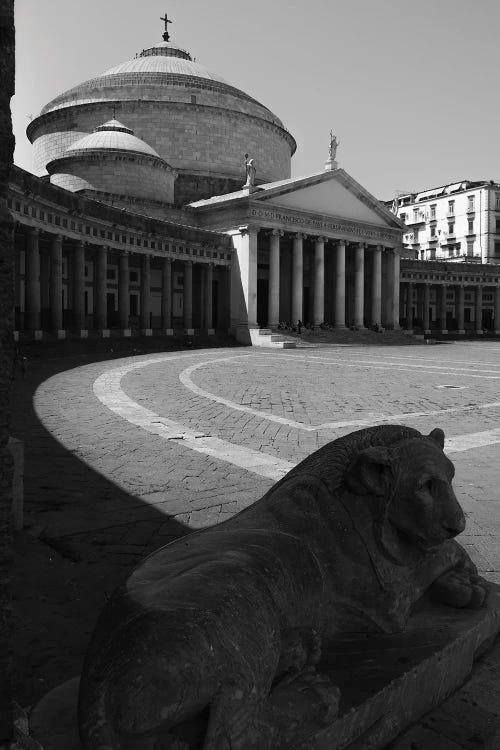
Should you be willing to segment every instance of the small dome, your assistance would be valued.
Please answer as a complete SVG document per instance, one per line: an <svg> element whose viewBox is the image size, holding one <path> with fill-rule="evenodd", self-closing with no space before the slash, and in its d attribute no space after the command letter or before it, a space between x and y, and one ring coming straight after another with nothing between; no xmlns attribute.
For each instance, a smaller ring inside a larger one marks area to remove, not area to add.
<svg viewBox="0 0 500 750"><path fill-rule="evenodd" d="M65 152L65 155L71 155L77 152L93 150L113 150L128 151L152 156L161 158L157 152L145 142L134 135L132 130L127 128L115 119L113 119L96 128L93 133L87 135L73 143Z"/></svg>

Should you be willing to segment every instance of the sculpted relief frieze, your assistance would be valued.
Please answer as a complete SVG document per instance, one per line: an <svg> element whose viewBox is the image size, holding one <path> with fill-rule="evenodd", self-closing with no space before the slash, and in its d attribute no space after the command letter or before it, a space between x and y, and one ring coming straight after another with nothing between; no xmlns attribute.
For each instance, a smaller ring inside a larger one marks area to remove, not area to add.
<svg viewBox="0 0 500 750"><path fill-rule="evenodd" d="M283 225L285 229L292 225L298 229L310 230L339 235L346 235L376 240L386 240L397 241L400 237L400 230L380 229L347 220L337 219L322 219L318 217L272 208L255 208L250 209L249 214L251 221L266 221Z"/></svg>

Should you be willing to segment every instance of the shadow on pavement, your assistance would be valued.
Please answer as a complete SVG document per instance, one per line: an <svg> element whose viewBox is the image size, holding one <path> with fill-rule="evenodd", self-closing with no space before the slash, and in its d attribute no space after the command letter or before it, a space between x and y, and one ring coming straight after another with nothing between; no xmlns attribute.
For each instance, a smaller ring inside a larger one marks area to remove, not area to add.
<svg viewBox="0 0 500 750"><path fill-rule="evenodd" d="M109 352L93 356L89 354L49 360L30 360L25 376L18 370L13 388L12 409L12 435L24 442L25 457L24 494L24 529L15 535L13 577L14 652L13 697L22 706L32 705L51 688L79 673L88 641L98 615L113 589L142 556L190 531L187 526L145 504L95 471L62 446L41 424L33 408L33 395L40 384L55 374L81 365L111 359ZM77 527L81 516L85 531L57 536L50 533L51 520L58 519L57 527ZM99 523L99 515L104 509L117 511L109 515L112 525L92 530L92 517Z"/></svg>

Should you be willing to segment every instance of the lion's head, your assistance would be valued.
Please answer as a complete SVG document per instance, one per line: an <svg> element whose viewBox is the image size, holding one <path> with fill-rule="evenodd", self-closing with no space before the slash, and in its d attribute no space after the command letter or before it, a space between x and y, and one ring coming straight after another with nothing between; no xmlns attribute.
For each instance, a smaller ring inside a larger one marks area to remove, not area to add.
<svg viewBox="0 0 500 750"><path fill-rule="evenodd" d="M409 547L425 550L438 545L462 532L465 527L465 518L452 487L454 466L444 453L444 432L436 428L429 435L407 439L389 446L373 446L360 451L346 471L345 482L348 489L357 495L373 496L375 521L379 529L379 537L388 551L400 558L401 552Z"/></svg>

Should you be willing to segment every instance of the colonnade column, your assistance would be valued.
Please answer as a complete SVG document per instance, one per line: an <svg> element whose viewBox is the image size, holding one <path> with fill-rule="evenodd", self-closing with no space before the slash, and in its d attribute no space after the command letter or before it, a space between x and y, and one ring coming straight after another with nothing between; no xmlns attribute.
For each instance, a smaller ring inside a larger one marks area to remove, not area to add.
<svg viewBox="0 0 500 750"><path fill-rule="evenodd" d="M189 260L184 262L184 297L183 301L184 307L184 327L188 335L193 335L194 332L193 327L192 304L193 299L192 284L193 262Z"/></svg>
<svg viewBox="0 0 500 750"><path fill-rule="evenodd" d="M440 329L441 333L447 333L446 310L446 305L447 289L446 285L442 284L439 288L439 314L438 312Z"/></svg>
<svg viewBox="0 0 500 750"><path fill-rule="evenodd" d="M458 285L460 286L455 287L455 313L457 320L458 334L465 334L464 312L465 302L465 287L462 285Z"/></svg>
<svg viewBox="0 0 500 750"><path fill-rule="evenodd" d="M96 325L97 329L102 331L104 336L108 334L107 327L107 299L106 295L107 285L107 246L99 246L96 252L97 256L96 263Z"/></svg>
<svg viewBox="0 0 500 750"><path fill-rule="evenodd" d="M336 269L335 292L335 328L345 328L345 245L346 247L344 240L337 243L336 254Z"/></svg>
<svg viewBox="0 0 500 750"><path fill-rule="evenodd" d="M325 319L324 309L325 311L325 252L324 247L325 239L322 237L317 237L315 241L314 270L314 297L313 320L313 325L316 327L323 323Z"/></svg>
<svg viewBox="0 0 500 750"><path fill-rule="evenodd" d="M423 295L423 323L424 333L430 333L430 321L429 317L430 295L430 284L424 284Z"/></svg>
<svg viewBox="0 0 500 750"><path fill-rule="evenodd" d="M399 321L400 299L400 251L395 247L391 252L391 273L392 299L392 306L391 325L394 330L398 330L400 327Z"/></svg>
<svg viewBox="0 0 500 750"><path fill-rule="evenodd" d="M500 286L495 287L494 315L494 331L496 335L500 335Z"/></svg>
<svg viewBox="0 0 500 750"><path fill-rule="evenodd" d="M208 334L214 334L213 323L213 293L212 289L213 285L213 264L209 263L205 268L205 327L207 330Z"/></svg>
<svg viewBox="0 0 500 750"><path fill-rule="evenodd" d="M268 298L268 317L267 328L277 328L279 321L280 287L280 239L283 235L283 231L274 229L271 233L270 237L269 260L269 275Z"/></svg>
<svg viewBox="0 0 500 750"><path fill-rule="evenodd" d="M354 289L354 325L358 328L364 328L364 253L365 245L359 242L355 248L355 266Z"/></svg>
<svg viewBox="0 0 500 750"><path fill-rule="evenodd" d="M172 262L170 258L164 258L162 266L162 281L161 304L161 324L162 328L167 335L173 335L172 322L172 296L171 292L172 286Z"/></svg>
<svg viewBox="0 0 500 750"><path fill-rule="evenodd" d="M382 247L379 245L374 248L372 256L373 260L372 285L371 324L381 326L381 301L382 279Z"/></svg>
<svg viewBox="0 0 500 750"><path fill-rule="evenodd" d="M298 232L293 239L292 272L292 322L296 323L303 318L303 243L304 235Z"/></svg>
<svg viewBox="0 0 500 750"><path fill-rule="evenodd" d="M413 330L413 283L409 281L406 285L406 306L405 310L406 324L406 330Z"/></svg>
<svg viewBox="0 0 500 750"><path fill-rule="evenodd" d="M40 261L39 238L39 230L33 228L29 233L27 239L26 264L26 279L25 302L27 328L34 333L35 338L39 338L41 334L40 328L41 324L40 280Z"/></svg>
<svg viewBox="0 0 500 750"><path fill-rule="evenodd" d="M82 337L82 331L86 330L85 319L84 296L84 272L85 250L85 243L82 241L77 241L73 251L73 286L72 290L73 298L72 304L73 316L73 327Z"/></svg>
<svg viewBox="0 0 500 750"><path fill-rule="evenodd" d="M124 336L130 336L131 332L129 327L130 305L129 280L129 255L128 251L121 251L119 261L119 279L118 302L120 321L120 326L123 331Z"/></svg>
<svg viewBox="0 0 500 750"><path fill-rule="evenodd" d="M150 259L150 255L143 255L141 265L141 282L140 305L140 319L142 332L147 336L152 335L151 316L151 280Z"/></svg>
<svg viewBox="0 0 500 750"><path fill-rule="evenodd" d="M61 235L54 235L52 239L50 259L50 300L51 322L51 327L58 335L62 337L63 314L62 293L62 239Z"/></svg>
<svg viewBox="0 0 500 750"><path fill-rule="evenodd" d="M483 334L482 313L482 305L483 299L482 290L482 286L478 285L475 289L475 330L476 334Z"/></svg>

